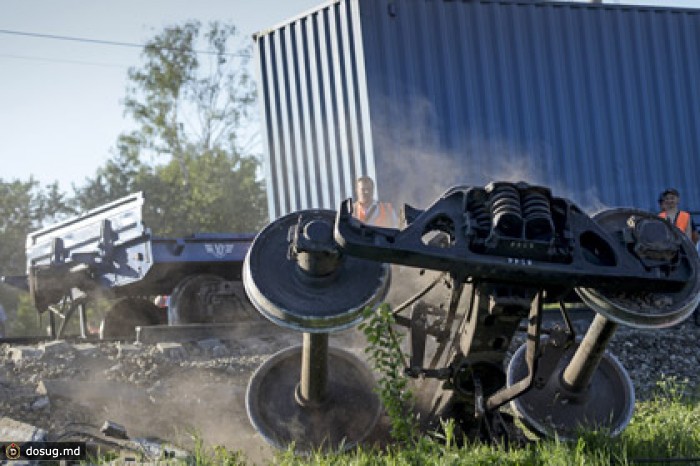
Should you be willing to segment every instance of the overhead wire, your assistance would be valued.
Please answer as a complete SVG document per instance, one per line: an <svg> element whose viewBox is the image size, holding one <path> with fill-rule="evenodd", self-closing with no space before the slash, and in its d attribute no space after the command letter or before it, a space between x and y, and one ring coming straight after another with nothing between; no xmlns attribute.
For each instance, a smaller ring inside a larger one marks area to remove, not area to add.
<svg viewBox="0 0 700 466"><path fill-rule="evenodd" d="M130 65L110 63L88 62L90 61L76 60L60 59L45 57L36 57L14 54L6 54L0 53L0 58L6 58L53 63L62 63L80 65L96 66L112 68L121 68L119 69L129 68Z"/></svg>
<svg viewBox="0 0 700 466"><path fill-rule="evenodd" d="M128 42L124 42L103 40L86 38L74 37L40 33L0 29L1 34L15 35L39 38L57 40L74 41L78 42L117 46L143 48L145 44L140 44Z"/></svg>
<svg viewBox="0 0 700 466"><path fill-rule="evenodd" d="M97 39L59 35L22 31L4 29L0 29L0 34L13 35L53 40L71 41L90 44L114 46L125 47L138 48L142 49L146 47L146 44ZM223 53L224 56L239 57L250 57L247 53L236 52L234 53ZM218 52L206 50L194 50L194 52L200 54L217 55ZM172 48L160 47L165 50L175 50Z"/></svg>

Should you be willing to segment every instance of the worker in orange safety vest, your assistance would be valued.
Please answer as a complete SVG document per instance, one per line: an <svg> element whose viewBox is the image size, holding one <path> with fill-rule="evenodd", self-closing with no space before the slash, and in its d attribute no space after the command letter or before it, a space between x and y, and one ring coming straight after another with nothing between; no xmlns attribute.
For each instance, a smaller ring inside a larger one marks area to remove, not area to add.
<svg viewBox="0 0 700 466"><path fill-rule="evenodd" d="M669 188L662 193L659 200L662 210L659 214L660 217L667 219L687 235L694 243L698 243L698 233L695 229L692 219L689 213L685 211L679 210L678 206L680 198L679 192L673 188ZM695 326L700 326L700 305L693 312Z"/></svg>
<svg viewBox="0 0 700 466"><path fill-rule="evenodd" d="M375 201L374 197L375 189L375 184L371 177L367 176L362 176L356 180L356 200L353 204L353 216L363 222L372 225L384 227L396 228L398 224L397 216L393 207L390 203Z"/></svg>
<svg viewBox="0 0 700 466"><path fill-rule="evenodd" d="M679 209L679 204L680 196L678 191L673 188L669 188L662 193L660 199L662 211L659 213L659 217L667 219L671 222L695 242L698 242L693 236L692 218L688 212Z"/></svg>

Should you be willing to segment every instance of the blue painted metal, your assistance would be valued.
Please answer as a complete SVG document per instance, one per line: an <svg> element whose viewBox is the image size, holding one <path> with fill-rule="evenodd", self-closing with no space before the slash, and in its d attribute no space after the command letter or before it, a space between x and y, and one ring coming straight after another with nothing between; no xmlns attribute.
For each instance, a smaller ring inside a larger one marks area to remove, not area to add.
<svg viewBox="0 0 700 466"><path fill-rule="evenodd" d="M256 36L261 101L266 147L270 218L308 207L337 208L341 200L352 195L352 180L361 173L375 177L381 198L423 206L451 184L484 184L493 179L526 181L551 186L555 194L568 197L590 212L603 207L627 206L656 210L657 195L669 185L678 188L685 208L700 210L700 86L700 10L676 8L543 1L343 0L326 3L315 10Z"/></svg>

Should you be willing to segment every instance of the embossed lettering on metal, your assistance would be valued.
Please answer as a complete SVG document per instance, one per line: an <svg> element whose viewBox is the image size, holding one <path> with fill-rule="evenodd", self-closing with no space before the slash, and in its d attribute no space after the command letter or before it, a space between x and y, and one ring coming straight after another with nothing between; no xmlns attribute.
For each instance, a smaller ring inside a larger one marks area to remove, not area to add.
<svg viewBox="0 0 700 466"><path fill-rule="evenodd" d="M220 259L232 253L234 249L234 244L218 243L205 243L205 248L206 252Z"/></svg>

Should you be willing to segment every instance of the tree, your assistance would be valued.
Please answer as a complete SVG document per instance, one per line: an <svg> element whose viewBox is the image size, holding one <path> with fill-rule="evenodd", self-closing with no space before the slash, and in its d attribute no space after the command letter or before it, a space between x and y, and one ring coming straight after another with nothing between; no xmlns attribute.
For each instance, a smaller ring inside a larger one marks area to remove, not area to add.
<svg viewBox="0 0 700 466"><path fill-rule="evenodd" d="M38 227L40 214L38 208L41 198L37 191L40 185L31 177L29 181L23 182L17 179L6 183L0 178L0 275L24 274L25 258L24 252L26 236L29 232Z"/></svg>
<svg viewBox="0 0 700 466"><path fill-rule="evenodd" d="M255 178L257 163L253 158L236 157L219 150L205 153L195 157L187 156L181 161L173 162L157 168L154 174L154 183L159 183L157 190L151 188L149 200L146 205L145 220L146 225L161 225L158 233L165 236L179 236L199 232L255 231L260 226L265 199L259 183ZM189 190L184 197L182 164L187 174ZM163 222L163 217L171 220Z"/></svg>
<svg viewBox="0 0 700 466"><path fill-rule="evenodd" d="M72 213L64 194L60 192L57 183L50 184L42 188L37 181L30 177L28 181L14 180L6 182L0 179L0 276L24 275L26 271L26 261L25 248L26 238L29 233L40 228L43 224L59 220ZM0 289L0 301L10 316L9 324L11 334L15 335L36 333L38 329L36 311L29 303L29 296L25 293L21 293L18 289L3 285Z"/></svg>
<svg viewBox="0 0 700 466"><path fill-rule="evenodd" d="M250 136L251 108L254 102L254 86L246 67L250 57L250 45L231 53L227 51L237 36L236 27L215 22L204 32L199 22L192 21L180 26L169 27L146 44L143 54L146 63L140 68L129 69L129 84L125 101L125 114L133 119L138 128L120 136L117 143L117 153L76 196L78 206L91 208L138 190L145 190L147 197L146 223L161 235L179 235L202 231L255 231L262 225L265 219L265 198L263 183L257 179L259 161L241 141Z"/></svg>
<svg viewBox="0 0 700 466"><path fill-rule="evenodd" d="M78 213L72 205L73 201L67 197L66 193L61 191L57 181L47 185L39 192L36 202L36 216L40 225L44 226L56 223L65 219Z"/></svg>
<svg viewBox="0 0 700 466"><path fill-rule="evenodd" d="M150 168L139 161L139 154L131 149L131 147L123 143L125 136L119 139L118 153L107 161L104 166L97 169L94 178L88 178L83 188L74 188L75 194L71 203L76 211L83 212L105 204L127 195L135 191L141 190L144 184L141 180L149 174Z"/></svg>

